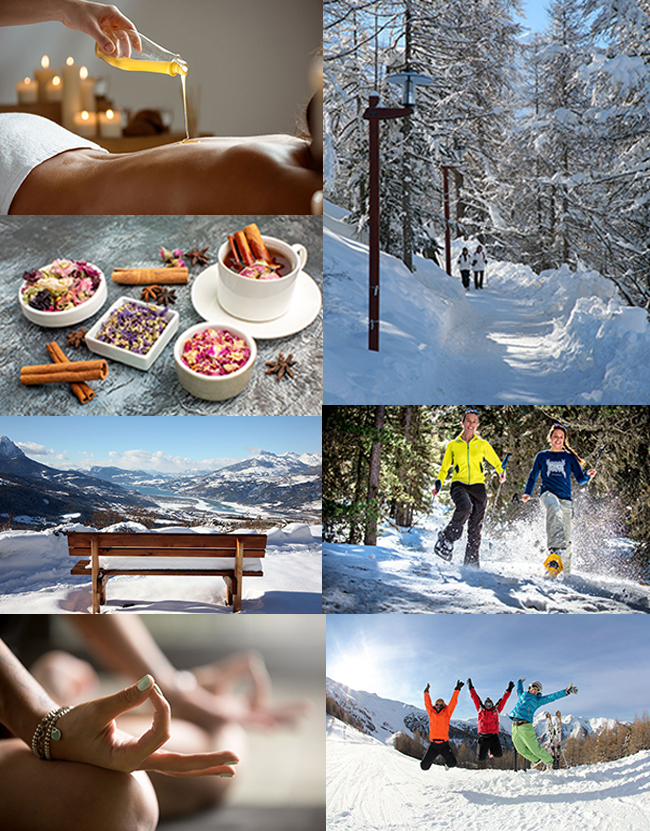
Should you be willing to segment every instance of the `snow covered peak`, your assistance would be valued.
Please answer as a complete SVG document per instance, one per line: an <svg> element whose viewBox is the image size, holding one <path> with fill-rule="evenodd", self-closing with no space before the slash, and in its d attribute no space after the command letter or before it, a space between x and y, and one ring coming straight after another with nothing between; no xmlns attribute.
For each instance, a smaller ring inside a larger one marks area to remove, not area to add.
<svg viewBox="0 0 650 831"><path fill-rule="evenodd" d="M0 439L0 457L16 458L25 457L24 453L11 439L6 436L2 436Z"/></svg>

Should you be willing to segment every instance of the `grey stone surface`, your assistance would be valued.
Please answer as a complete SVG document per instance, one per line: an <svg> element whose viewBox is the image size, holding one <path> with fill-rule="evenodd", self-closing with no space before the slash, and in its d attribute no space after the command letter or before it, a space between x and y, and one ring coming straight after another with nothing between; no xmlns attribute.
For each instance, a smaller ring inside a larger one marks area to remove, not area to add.
<svg viewBox="0 0 650 831"><path fill-rule="evenodd" d="M101 312L79 325L61 329L43 329L26 320L20 309L17 295L23 272L46 264L57 257L83 259L98 265L107 277L109 295L104 310L119 296L140 297L140 287L117 286L109 279L113 267L160 266L159 246L184 250L209 245L213 263L225 236L255 220L263 233L307 246L309 256L306 271L322 289L322 221L321 217L285 216L9 216L0 218L0 347L2 360L0 372L0 415L320 415L322 402L322 311L310 326L293 336L271 340L257 340L258 356L251 382L243 394L224 402L207 402L193 397L178 383L172 352L174 338L147 373L111 360L108 379L90 383L96 393L94 400L81 406L64 383L27 388L19 384L20 366L50 362L45 344L55 339L72 360L86 360L95 357L84 347L75 350L65 346L65 335L73 329L90 328ZM180 313L179 332L203 320L191 304L191 284L205 266L190 266L190 285L175 287L178 300L172 307ZM293 353L295 380L265 376L265 361L274 360L279 353Z"/></svg>

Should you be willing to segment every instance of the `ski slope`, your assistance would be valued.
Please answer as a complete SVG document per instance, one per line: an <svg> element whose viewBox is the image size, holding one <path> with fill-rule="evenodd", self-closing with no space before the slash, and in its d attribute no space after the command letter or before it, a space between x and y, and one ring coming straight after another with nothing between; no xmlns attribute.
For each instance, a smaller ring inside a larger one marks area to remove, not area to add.
<svg viewBox="0 0 650 831"><path fill-rule="evenodd" d="M323 543L323 612L333 614L414 613L465 613L488 614L515 613L650 613L650 585L616 576L625 567L630 551L630 544L621 538L603 539L592 526L575 527L573 574L550 580L544 577L543 563L546 556L541 510L505 528L488 527L484 534L480 554L481 570L462 566L467 533L455 544L452 562L448 563L436 556L433 550L438 533L448 522L444 507L436 505L432 514L410 532L384 528L377 546ZM587 537L598 553L594 554Z"/></svg>
<svg viewBox="0 0 650 831"><path fill-rule="evenodd" d="M417 760L400 754L392 747L359 732L329 716L327 722L327 831L431 831L547 831L558 828L574 831L646 831L650 826L650 750L617 761L556 771L512 771L451 769L435 766L428 771L422 771Z"/></svg>
<svg viewBox="0 0 650 831"><path fill-rule="evenodd" d="M368 244L354 239L353 229L342 221L344 211L327 204L324 223L325 301L327 312L324 331L325 404L504 403L530 403L637 404L650 402L650 324L646 310L626 306L610 281L593 271L572 272L566 266L537 275L527 266L503 262L488 263L484 290L465 292L457 276L451 278L430 261L415 257L416 272L410 273L399 259L382 253L380 287L380 352L368 351ZM456 240L451 251L456 276L456 260L464 243ZM467 242L471 253L477 243Z"/></svg>

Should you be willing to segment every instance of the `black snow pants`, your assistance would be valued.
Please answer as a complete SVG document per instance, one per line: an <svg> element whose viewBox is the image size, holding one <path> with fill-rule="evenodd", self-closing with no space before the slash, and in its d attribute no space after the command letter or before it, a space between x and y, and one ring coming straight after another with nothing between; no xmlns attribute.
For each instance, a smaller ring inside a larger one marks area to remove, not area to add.
<svg viewBox="0 0 650 831"><path fill-rule="evenodd" d="M503 755L500 740L498 734L479 734L477 757L480 762L488 758L488 752L494 757L500 757Z"/></svg>
<svg viewBox="0 0 650 831"><path fill-rule="evenodd" d="M430 743L425 755L419 766L424 770L428 770L432 765L435 759L441 754L447 766L451 767L455 767L457 763L448 741L435 741Z"/></svg>
<svg viewBox="0 0 650 831"><path fill-rule="evenodd" d="M478 567L482 528L487 502L487 494L484 483L469 485L457 481L452 483L450 493L456 507L451 521L445 530L445 535L450 542L456 542L461 536L466 522L468 526L468 536L464 564Z"/></svg>
<svg viewBox="0 0 650 831"><path fill-rule="evenodd" d="M470 289L470 270L461 270L461 277L462 283L465 289L468 290Z"/></svg>

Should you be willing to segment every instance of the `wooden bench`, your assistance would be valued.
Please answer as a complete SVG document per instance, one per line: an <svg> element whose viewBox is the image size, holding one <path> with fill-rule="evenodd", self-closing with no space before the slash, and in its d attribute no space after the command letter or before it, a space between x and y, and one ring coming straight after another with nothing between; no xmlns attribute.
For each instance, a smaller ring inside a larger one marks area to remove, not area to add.
<svg viewBox="0 0 650 831"><path fill-rule="evenodd" d="M233 613L241 610L243 576L263 576L262 566L252 562L246 567L246 559L260 559L264 557L267 539L266 535L246 534L156 533L69 532L68 537L69 556L82 557L71 569L71 574L90 576L92 583L92 614L99 613L101 605L106 602L106 584L109 577L116 575L145 575L222 576L227 586L227 605L232 605ZM173 564L167 569L158 562L151 562L151 567L147 568L147 558L200 558L223 559L224 563L208 564L203 569L197 563L190 566ZM116 563L114 558L134 558L135 562Z"/></svg>

